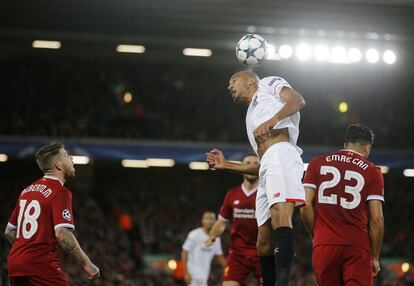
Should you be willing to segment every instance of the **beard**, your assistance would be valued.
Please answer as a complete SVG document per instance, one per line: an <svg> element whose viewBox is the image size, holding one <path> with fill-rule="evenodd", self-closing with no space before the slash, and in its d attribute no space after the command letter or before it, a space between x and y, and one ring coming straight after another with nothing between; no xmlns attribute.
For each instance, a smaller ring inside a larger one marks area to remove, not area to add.
<svg viewBox="0 0 414 286"><path fill-rule="evenodd" d="M64 177L65 175L65 180L67 180L74 179L75 177L75 170L73 166L67 168L65 168Z"/></svg>
<svg viewBox="0 0 414 286"><path fill-rule="evenodd" d="M257 181L259 180L259 177L255 176L251 176L247 175L244 177L250 184L254 184L258 182Z"/></svg>

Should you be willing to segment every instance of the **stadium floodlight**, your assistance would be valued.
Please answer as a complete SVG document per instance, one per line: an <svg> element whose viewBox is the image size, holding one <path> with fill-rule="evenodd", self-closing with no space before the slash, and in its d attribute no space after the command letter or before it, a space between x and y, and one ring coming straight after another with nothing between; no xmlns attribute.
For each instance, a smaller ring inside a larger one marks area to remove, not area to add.
<svg viewBox="0 0 414 286"><path fill-rule="evenodd" d="M85 165L89 163L90 161L89 157L85 156L72 155L72 159L74 164L79 165Z"/></svg>
<svg viewBox="0 0 414 286"><path fill-rule="evenodd" d="M407 273L410 269L410 263L406 262L405 262L401 264L401 270L403 273Z"/></svg>
<svg viewBox="0 0 414 286"><path fill-rule="evenodd" d="M132 101L133 97L132 93L130 92L125 92L123 95L123 99L124 103L130 103Z"/></svg>
<svg viewBox="0 0 414 286"><path fill-rule="evenodd" d="M342 113L346 113L348 110L348 104L345 102L340 102L338 106L338 110Z"/></svg>
<svg viewBox="0 0 414 286"><path fill-rule="evenodd" d="M172 259L170 259L167 264L167 265L169 269L174 271L175 270L177 269L177 264L176 260Z"/></svg>
<svg viewBox="0 0 414 286"><path fill-rule="evenodd" d="M307 44L301 44L297 46L296 51L296 55L299 59L304 61L309 59L311 56L311 49L309 45Z"/></svg>
<svg viewBox="0 0 414 286"><path fill-rule="evenodd" d="M149 166L146 160L139 160L129 159L125 159L121 161L121 165L126 168L148 168Z"/></svg>
<svg viewBox="0 0 414 286"><path fill-rule="evenodd" d="M372 48L367 50L365 55L368 62L371 63L377 63L379 60L379 56L380 58L378 51L376 49L372 49Z"/></svg>
<svg viewBox="0 0 414 286"><path fill-rule="evenodd" d="M275 46L271 44L267 44L267 55L266 59L271 60L280 60L282 59L278 53L276 51Z"/></svg>
<svg viewBox="0 0 414 286"><path fill-rule="evenodd" d="M348 63L346 54L346 50L344 47L340 46L335 46L332 50L330 60L333 63Z"/></svg>
<svg viewBox="0 0 414 286"><path fill-rule="evenodd" d="M192 170L209 170L209 166L207 162L199 162L193 161L195 162L190 162L189 164L189 168Z"/></svg>
<svg viewBox="0 0 414 286"><path fill-rule="evenodd" d="M324 45L319 45L315 47L314 52L314 58L318 61L326 61L329 57L329 48Z"/></svg>
<svg viewBox="0 0 414 286"><path fill-rule="evenodd" d="M172 167L175 165L175 161L173 159L161 158L148 158L146 161L149 167Z"/></svg>
<svg viewBox="0 0 414 286"><path fill-rule="evenodd" d="M8 156L5 154L0 154L0 162L6 162L8 160Z"/></svg>
<svg viewBox="0 0 414 286"><path fill-rule="evenodd" d="M390 64L394 64L396 61L396 54L391 50L386 50L383 55L383 59L385 63Z"/></svg>
<svg viewBox="0 0 414 286"><path fill-rule="evenodd" d="M356 48L350 48L348 51L347 56L348 60L353 63L359 62L361 60L362 56L362 54L360 50Z"/></svg>
<svg viewBox="0 0 414 286"><path fill-rule="evenodd" d="M183 49L183 54L186 56L206 57L210 57L212 54L212 50L208 49L196 48L187 48Z"/></svg>
<svg viewBox="0 0 414 286"><path fill-rule="evenodd" d="M382 174L387 174L389 171L389 167L388 166L380 165L381 166L377 166L381 169Z"/></svg>
<svg viewBox="0 0 414 286"><path fill-rule="evenodd" d="M134 53L141 54L145 52L146 50L145 46L141 45L135 45L123 44L119 44L116 49L117 52L122 53Z"/></svg>
<svg viewBox="0 0 414 286"><path fill-rule="evenodd" d="M293 52L292 47L288 45L281 45L279 48L278 52L281 58L286 59L290 58L292 56Z"/></svg>
<svg viewBox="0 0 414 286"><path fill-rule="evenodd" d="M57 41L41 40L36 40L32 42L32 47L35 48L52 49L57 49L61 48L61 42Z"/></svg>
<svg viewBox="0 0 414 286"><path fill-rule="evenodd" d="M404 176L407 177L414 177L414 169L405 169L403 172Z"/></svg>

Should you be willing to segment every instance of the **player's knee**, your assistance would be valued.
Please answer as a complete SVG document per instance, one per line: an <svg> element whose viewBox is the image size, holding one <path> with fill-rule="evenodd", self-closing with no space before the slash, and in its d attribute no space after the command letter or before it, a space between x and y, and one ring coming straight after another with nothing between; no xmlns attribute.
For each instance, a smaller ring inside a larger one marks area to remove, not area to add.
<svg viewBox="0 0 414 286"><path fill-rule="evenodd" d="M273 246L271 245L271 241L270 241L267 239L262 238L258 238L256 245L258 254L259 256L263 256L272 255L273 253Z"/></svg>
<svg viewBox="0 0 414 286"><path fill-rule="evenodd" d="M292 227L292 218L294 210L294 204L290 203L277 203L272 206L270 210L271 210L271 215L272 227L274 228L281 227L283 226Z"/></svg>

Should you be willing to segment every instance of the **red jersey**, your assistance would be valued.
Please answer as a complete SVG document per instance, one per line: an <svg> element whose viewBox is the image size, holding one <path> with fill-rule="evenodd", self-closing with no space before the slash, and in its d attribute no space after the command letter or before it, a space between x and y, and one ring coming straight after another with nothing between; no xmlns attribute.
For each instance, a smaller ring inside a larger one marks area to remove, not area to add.
<svg viewBox="0 0 414 286"><path fill-rule="evenodd" d="M324 245L345 245L361 247L371 252L370 241L368 231L368 212L367 201L372 200L377 200L384 201L384 184L381 170L363 156L352 151L346 150L341 151L320 156L313 159L309 165L304 180L304 187L316 189L315 204L315 211L314 234L313 246Z"/></svg>
<svg viewBox="0 0 414 286"><path fill-rule="evenodd" d="M226 195L219 214L219 218L225 221L229 221L231 224L231 228L230 232L231 238L229 248L237 253L253 255L257 255L256 246L258 230L255 214L255 205L257 189L250 191L248 191L243 184L228 191Z"/></svg>
<svg viewBox="0 0 414 286"><path fill-rule="evenodd" d="M55 229L61 227L74 228L74 222L72 212L72 193L66 188L65 188L57 178L49 176L45 176L32 184L22 191L19 197L15 208L9 220L9 227L16 229L16 239L12 246L8 259L8 267L9 277L20 276L44 276L51 277L62 274L60 263L55 253L58 247L58 243L55 236Z"/></svg>

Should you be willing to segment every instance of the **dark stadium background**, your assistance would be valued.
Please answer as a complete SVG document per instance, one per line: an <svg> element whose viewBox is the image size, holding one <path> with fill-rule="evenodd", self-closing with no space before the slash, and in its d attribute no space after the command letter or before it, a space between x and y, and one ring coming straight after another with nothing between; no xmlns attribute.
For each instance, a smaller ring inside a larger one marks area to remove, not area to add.
<svg viewBox="0 0 414 286"><path fill-rule="evenodd" d="M243 68L234 55L235 44L247 32L258 32L276 47L286 43L294 46L299 43L356 46L362 49L394 50L398 58L394 64L360 62L348 65L302 61L292 58L279 61L268 61L255 70L260 76L278 75L287 79L305 97L307 104L303 110L299 143L304 149L304 161L308 162L315 155L340 148L346 124L357 122L368 124L377 135L371 159L383 167L386 187L385 222L386 226L382 258L382 272L375 285L392 286L413 285L414 231L414 180L406 170L414 167L414 121L413 117L414 91L414 2L377 0L263 1L228 0L54 1L0 1L0 230L4 229L19 192L41 174L34 162L34 149L52 140L62 140L79 160L90 160L77 167L77 179L67 184L74 192L74 206L78 239L101 269L102 278L90 283L76 265L62 254L66 271L73 285L182 285L179 254L187 232L198 226L201 212L208 209L218 211L226 190L242 180L238 175L189 168L189 162L203 162L205 152L213 147L223 148L230 158L237 161L248 148L244 124L245 107L234 104L226 91L229 75ZM315 285L310 264L310 242L297 215L295 219L297 251L292 286ZM124 168L123 159L145 160L149 158L174 159L174 167ZM8 285L6 260L10 244L0 238L0 286ZM184 57L182 48L210 48L214 54L209 58ZM147 50L142 54L116 53L117 44L143 44ZM60 49L33 49L34 40L60 40ZM221 272L213 266L210 285L219 285ZM347 103L348 111L341 114L339 107L340 102Z"/></svg>

